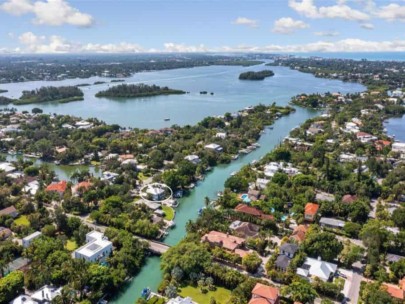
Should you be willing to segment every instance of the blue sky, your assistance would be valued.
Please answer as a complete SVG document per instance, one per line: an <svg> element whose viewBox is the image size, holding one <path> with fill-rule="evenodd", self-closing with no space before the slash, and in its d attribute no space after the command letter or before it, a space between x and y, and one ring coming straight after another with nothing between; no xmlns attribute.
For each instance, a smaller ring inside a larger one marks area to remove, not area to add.
<svg viewBox="0 0 405 304"><path fill-rule="evenodd" d="M320 52L351 51L405 51L405 1L399 0L232 0L168 0L162 1L144 0L0 0L0 53L59 53L98 52L215 51Z"/></svg>

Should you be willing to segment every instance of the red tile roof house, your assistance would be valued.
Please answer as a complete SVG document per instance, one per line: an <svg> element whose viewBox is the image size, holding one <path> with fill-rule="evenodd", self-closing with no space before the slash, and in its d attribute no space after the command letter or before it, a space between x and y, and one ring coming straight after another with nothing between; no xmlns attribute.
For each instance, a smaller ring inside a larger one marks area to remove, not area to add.
<svg viewBox="0 0 405 304"><path fill-rule="evenodd" d="M87 181L84 181L77 184L72 187L72 194L74 195L81 191L81 192L85 192L86 191L93 185L92 183Z"/></svg>
<svg viewBox="0 0 405 304"><path fill-rule="evenodd" d="M280 299L279 298L279 292L278 288L273 287L258 283L257 283L253 289L252 292L252 297L250 301L249 300L249 304L279 304Z"/></svg>
<svg viewBox="0 0 405 304"><path fill-rule="evenodd" d="M242 257L249 253L248 251L241 249L244 245L245 241L245 239L216 231L210 231L210 232L206 234L201 238L201 242L207 242L212 246L217 246L239 255Z"/></svg>
<svg viewBox="0 0 405 304"><path fill-rule="evenodd" d="M308 228L306 225L298 225L294 230L290 238L298 243L304 242Z"/></svg>
<svg viewBox="0 0 405 304"><path fill-rule="evenodd" d="M307 203L305 207L305 211L304 216L305 220L308 221L312 222L315 220L319 207L319 205L314 203Z"/></svg>
<svg viewBox="0 0 405 304"><path fill-rule="evenodd" d="M13 218L16 218L18 216L18 212L14 206L10 206L10 207L5 208L1 210L0 211L0 216L9 216Z"/></svg>
<svg viewBox="0 0 405 304"><path fill-rule="evenodd" d="M357 196L355 195L354 195L347 194L342 197L342 203L346 204L350 204L357 200Z"/></svg>
<svg viewBox="0 0 405 304"><path fill-rule="evenodd" d="M260 218L263 220L274 220L274 217L271 215L264 214L262 211L253 207L248 206L244 204L239 204L235 207L234 211L254 216L255 217Z"/></svg>
<svg viewBox="0 0 405 304"><path fill-rule="evenodd" d="M61 196L63 195L66 190L67 186L67 181L64 181L64 180L57 183L53 183L47 186L46 190L44 191L49 192L53 192L57 193Z"/></svg>
<svg viewBox="0 0 405 304"><path fill-rule="evenodd" d="M386 140L377 140L374 144L377 150L379 151L383 150L383 148L391 145L391 142Z"/></svg>

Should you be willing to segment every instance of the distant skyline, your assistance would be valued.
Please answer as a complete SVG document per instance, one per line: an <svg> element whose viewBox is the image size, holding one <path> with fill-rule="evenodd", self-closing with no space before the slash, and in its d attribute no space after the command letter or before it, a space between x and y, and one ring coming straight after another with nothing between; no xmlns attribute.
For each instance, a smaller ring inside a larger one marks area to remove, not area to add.
<svg viewBox="0 0 405 304"><path fill-rule="evenodd" d="M274 53L327 52L374 52L405 51L405 0L204 0L15 0L0 0L0 53L122 53L167 52L270 52Z"/></svg>

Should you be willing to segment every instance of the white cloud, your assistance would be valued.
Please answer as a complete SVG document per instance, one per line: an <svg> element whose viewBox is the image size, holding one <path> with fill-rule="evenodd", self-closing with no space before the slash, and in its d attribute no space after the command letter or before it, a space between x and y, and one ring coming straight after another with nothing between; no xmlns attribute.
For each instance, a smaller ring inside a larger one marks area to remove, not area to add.
<svg viewBox="0 0 405 304"><path fill-rule="evenodd" d="M385 20L392 21L398 20L404 22L405 22L405 7L395 3L391 3L391 4L384 6L380 7L377 11L376 9L375 15L380 18Z"/></svg>
<svg viewBox="0 0 405 304"><path fill-rule="evenodd" d="M337 31L321 31L313 33L317 36L328 37L334 37L339 35L340 33Z"/></svg>
<svg viewBox="0 0 405 304"><path fill-rule="evenodd" d="M370 23L365 23L361 24L361 26L363 29L372 30L374 29L374 25Z"/></svg>
<svg viewBox="0 0 405 304"><path fill-rule="evenodd" d="M243 25L254 28L258 27L258 21L253 19L251 19L244 17L239 17L231 23L238 25Z"/></svg>
<svg viewBox="0 0 405 304"><path fill-rule="evenodd" d="M275 21L274 26L272 31L276 33L285 34L290 34L300 29L304 29L309 27L309 25L304 22L299 20L295 20L289 17L285 17L279 19Z"/></svg>
<svg viewBox="0 0 405 304"><path fill-rule="evenodd" d="M27 14L33 14L34 16L33 22L37 24L45 25L58 26L66 24L82 27L90 27L94 22L93 18L91 15L81 12L77 9L70 6L69 3L64 0L47 0L43 1L21 0L6 0L6 2L0 5L0 9L12 15L16 15L17 16Z"/></svg>
<svg viewBox="0 0 405 304"><path fill-rule="evenodd" d="M165 43L164 46L164 51L167 52L182 52L180 53L187 52L207 52L210 50L207 48L202 44L196 46L192 46L183 44L167 43Z"/></svg>
<svg viewBox="0 0 405 304"><path fill-rule="evenodd" d="M354 9L346 4L346 1L343 0L337 1L336 5L316 7L314 0L289 0L289 6L294 10L300 14L306 17L311 18L339 18L348 20L359 21L365 21L369 19L369 15L359 10Z"/></svg>

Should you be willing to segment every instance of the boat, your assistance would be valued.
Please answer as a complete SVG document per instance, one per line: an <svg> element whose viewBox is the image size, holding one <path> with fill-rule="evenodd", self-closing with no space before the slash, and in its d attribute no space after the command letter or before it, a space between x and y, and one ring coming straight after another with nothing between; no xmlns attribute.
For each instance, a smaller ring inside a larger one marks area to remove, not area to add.
<svg viewBox="0 0 405 304"><path fill-rule="evenodd" d="M9 153L7 154L12 155L16 155L17 153L13 150L11 150L7 152Z"/></svg>
<svg viewBox="0 0 405 304"><path fill-rule="evenodd" d="M257 160L253 160L253 162L252 160L250 164L253 165L257 163Z"/></svg>
<svg viewBox="0 0 405 304"><path fill-rule="evenodd" d="M239 155L237 154L232 156L232 160L237 160L239 157Z"/></svg>
<svg viewBox="0 0 405 304"><path fill-rule="evenodd" d="M164 118L164 121L170 121L170 118Z"/></svg>
<svg viewBox="0 0 405 304"><path fill-rule="evenodd" d="M224 194L220 191L216 193L218 194L217 195L218 197L222 197L223 195Z"/></svg>
<svg viewBox="0 0 405 304"><path fill-rule="evenodd" d="M233 171L230 175L231 176L233 176L237 174L237 171Z"/></svg>
<svg viewBox="0 0 405 304"><path fill-rule="evenodd" d="M141 293L141 297L145 299L148 298L151 292L150 288L148 287L146 288L144 288Z"/></svg>

